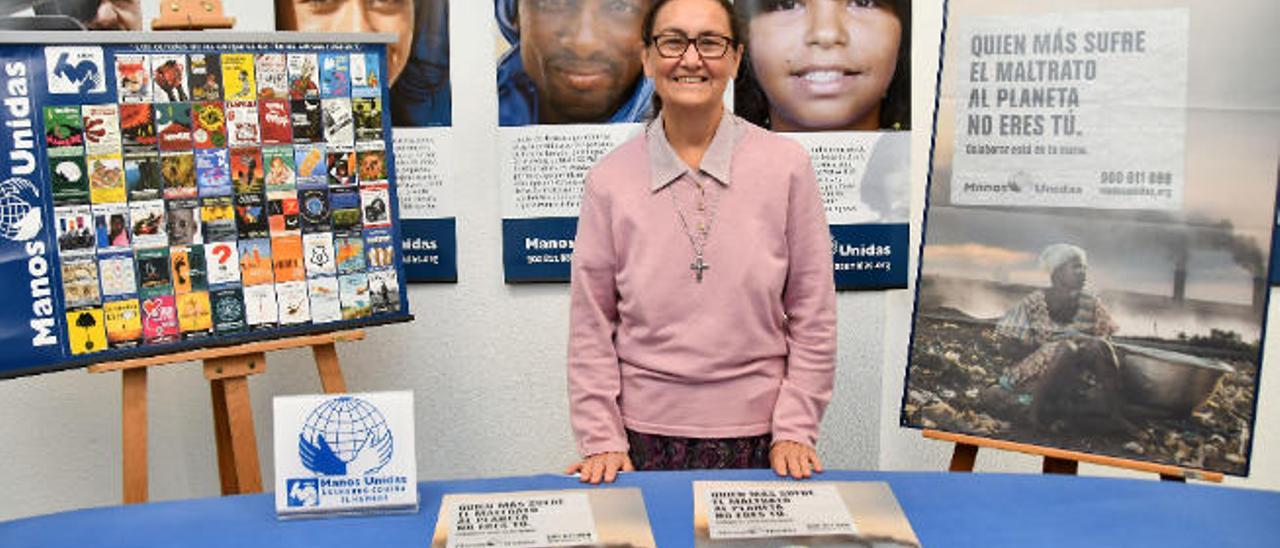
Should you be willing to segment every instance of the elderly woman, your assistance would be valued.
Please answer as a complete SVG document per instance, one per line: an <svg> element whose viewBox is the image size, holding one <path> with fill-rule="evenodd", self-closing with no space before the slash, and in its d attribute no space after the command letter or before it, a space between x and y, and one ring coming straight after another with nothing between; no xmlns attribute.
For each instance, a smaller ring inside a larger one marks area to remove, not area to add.
<svg viewBox="0 0 1280 548"><path fill-rule="evenodd" d="M618 470L771 467L779 474L802 478L822 469L815 450L820 420L832 393L835 350L835 302L829 231L810 159L800 146L726 113L722 97L743 53L731 5L725 0L654 0L643 24L643 71L655 84L659 112L644 132L604 157L587 175L572 268L568 372L571 422L582 458L567 470L590 482L613 481Z"/></svg>
<svg viewBox="0 0 1280 548"><path fill-rule="evenodd" d="M1039 258L1040 266L1050 273L1050 287L1032 292L1005 314L996 327L997 333L1012 340L1025 356L1000 376L998 385L989 388L984 394L984 401L1013 415L1020 408L1025 410L1031 423L1039 427L1050 427L1056 418L1069 415L1103 415L1115 428L1129 425L1121 414L1119 362L1109 338L1118 329L1098 297L1085 291L1087 260L1085 251L1076 245L1057 243L1045 248ZM1079 407L1080 399L1074 397L1083 380L1090 376L1099 389L1094 409Z"/></svg>

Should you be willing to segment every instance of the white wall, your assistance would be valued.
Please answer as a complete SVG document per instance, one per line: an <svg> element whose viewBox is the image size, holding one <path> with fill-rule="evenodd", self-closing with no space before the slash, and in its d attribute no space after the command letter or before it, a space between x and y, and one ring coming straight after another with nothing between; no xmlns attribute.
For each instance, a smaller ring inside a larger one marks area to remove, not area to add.
<svg viewBox="0 0 1280 548"><path fill-rule="evenodd" d="M370 330L366 341L339 346L344 371L351 391L407 389L416 391L419 476L423 479L478 477L558 472L575 456L567 416L564 370L568 302L565 285L509 286L502 284L500 210L494 149L496 116L491 50L454 48L453 70L458 186L459 283L455 285L415 285L408 296L417 319L414 323ZM77 370L0 382L0 520L84 507L117 504L120 499L120 375L95 375ZM839 294L840 347L836 395L824 421L820 453L828 467L850 469L945 470L950 448L897 426L913 292L892 291ZM208 386L197 363L152 369L149 390L151 500L217 496L218 490ZM917 228L923 204L941 17L940 2L915 1L913 181ZM267 372L252 379L251 391L264 480L269 486L273 476L270 401L273 396L321 391L308 352L290 351L271 355ZM1280 417L1280 368L1264 367L1252 478L1228 483L1280 490L1280 441L1275 433ZM453 0L453 33L490 36L492 2L473 0ZM979 456L980 471L1039 471L1034 458L986 453ZM270 16L268 2L226 2L243 25ZM1115 473L1094 467L1082 467L1083 474Z"/></svg>

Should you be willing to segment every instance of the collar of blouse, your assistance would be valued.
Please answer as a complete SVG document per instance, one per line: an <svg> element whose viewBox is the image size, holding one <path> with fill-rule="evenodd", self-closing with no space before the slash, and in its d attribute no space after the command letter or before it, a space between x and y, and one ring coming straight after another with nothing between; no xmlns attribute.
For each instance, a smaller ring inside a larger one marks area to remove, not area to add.
<svg viewBox="0 0 1280 548"><path fill-rule="evenodd" d="M646 144L650 159L651 177L651 191L657 192L685 174L694 171L676 154L666 137L662 116L657 116L646 128ZM744 130L742 121L736 116L726 111L722 117L710 144L703 156L699 170L726 187L730 184L730 169L734 149L739 138Z"/></svg>

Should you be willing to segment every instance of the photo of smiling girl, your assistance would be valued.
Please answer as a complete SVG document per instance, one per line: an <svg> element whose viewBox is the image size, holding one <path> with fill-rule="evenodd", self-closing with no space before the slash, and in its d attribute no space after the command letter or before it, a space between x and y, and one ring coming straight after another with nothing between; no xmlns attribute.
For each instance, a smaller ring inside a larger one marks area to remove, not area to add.
<svg viewBox="0 0 1280 548"><path fill-rule="evenodd" d="M775 131L796 132L902 130L910 130L910 0L736 0L734 9L745 24L747 49L735 87L735 112L750 122Z"/></svg>

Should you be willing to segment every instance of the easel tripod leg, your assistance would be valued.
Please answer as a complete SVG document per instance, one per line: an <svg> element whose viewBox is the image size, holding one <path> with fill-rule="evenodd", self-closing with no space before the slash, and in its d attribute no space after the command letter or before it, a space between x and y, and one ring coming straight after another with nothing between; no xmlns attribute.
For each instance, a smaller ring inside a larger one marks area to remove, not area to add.
<svg viewBox="0 0 1280 548"><path fill-rule="evenodd" d="M949 471L954 472L972 472L975 465L978 446L964 443L956 442L953 450L953 454L950 463Z"/></svg>
<svg viewBox="0 0 1280 548"><path fill-rule="evenodd" d="M1078 461L1047 456L1045 456L1042 469L1043 473L1048 474L1076 475L1078 471Z"/></svg>
<svg viewBox="0 0 1280 548"><path fill-rule="evenodd" d="M235 486L234 494L257 493L262 491L261 476L248 390L248 380L245 376L221 379L222 390L224 398L226 428L229 434L229 442L219 447L227 447L232 462L229 467L235 470L231 483ZM223 481L224 487L229 483L224 477ZM222 456L219 459L221 471Z"/></svg>
<svg viewBox="0 0 1280 548"><path fill-rule="evenodd" d="M238 482L235 464L231 446L231 431L228 423L226 397L226 392L223 379L215 379L210 381L215 439L219 474L222 495L236 494Z"/></svg>
<svg viewBox="0 0 1280 548"><path fill-rule="evenodd" d="M146 367L122 370L122 437L123 469L123 502L127 504L147 502L148 496L147 445L147 372Z"/></svg>
<svg viewBox="0 0 1280 548"><path fill-rule="evenodd" d="M313 353L324 392L330 394L347 392L345 381L339 365L335 343L329 343L313 345Z"/></svg>

